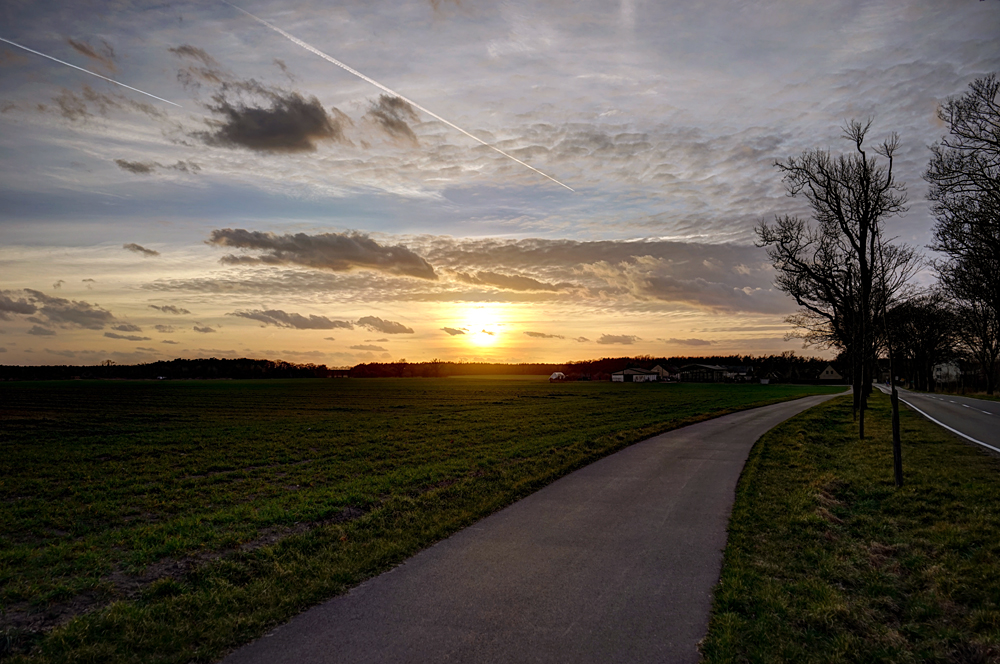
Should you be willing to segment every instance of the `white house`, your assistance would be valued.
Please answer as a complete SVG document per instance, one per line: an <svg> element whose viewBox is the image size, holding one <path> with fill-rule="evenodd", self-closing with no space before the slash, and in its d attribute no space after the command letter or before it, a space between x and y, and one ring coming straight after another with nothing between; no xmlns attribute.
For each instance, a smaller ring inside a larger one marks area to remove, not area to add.
<svg viewBox="0 0 1000 664"><path fill-rule="evenodd" d="M659 373L638 368L632 368L612 373L611 378L612 382L656 382L659 378Z"/></svg>

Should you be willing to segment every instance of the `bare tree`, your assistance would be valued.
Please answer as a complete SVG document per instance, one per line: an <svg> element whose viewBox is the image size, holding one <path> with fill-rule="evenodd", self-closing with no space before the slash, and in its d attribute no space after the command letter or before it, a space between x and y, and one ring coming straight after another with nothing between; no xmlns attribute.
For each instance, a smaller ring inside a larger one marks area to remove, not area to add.
<svg viewBox="0 0 1000 664"><path fill-rule="evenodd" d="M946 101L940 108L937 115L949 126L949 134L931 149L932 155L925 178L930 184L929 197L937 220L932 248L945 254L947 259L936 263L942 285L958 304L963 324L963 339L985 374L988 394L993 394L997 380L997 320L1000 316L1000 104L997 99L1000 86L995 74L973 81L965 95Z"/></svg>
<svg viewBox="0 0 1000 664"><path fill-rule="evenodd" d="M804 196L812 210L813 226L794 216L777 216L773 225L762 222L756 228L759 246L765 247L777 271L776 286L793 297L802 310L787 320L797 326L806 343L838 348L850 359L860 437L864 438L864 415L877 348L881 347L886 333L882 315L884 307L912 273L917 261L911 248L884 243L882 233L883 220L905 211L905 187L893 176L893 157L899 145L895 132L868 154L864 143L872 122L851 121L846 124L842 135L854 145L852 153L834 156L823 150L808 151L775 164L782 173L789 196ZM888 163L881 163L875 155L881 156Z"/></svg>

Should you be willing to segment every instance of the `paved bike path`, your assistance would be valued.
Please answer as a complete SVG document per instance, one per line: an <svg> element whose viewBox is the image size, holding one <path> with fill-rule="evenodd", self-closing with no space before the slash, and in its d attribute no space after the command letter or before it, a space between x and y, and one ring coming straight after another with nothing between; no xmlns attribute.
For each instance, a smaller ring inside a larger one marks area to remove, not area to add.
<svg viewBox="0 0 1000 664"><path fill-rule="evenodd" d="M718 581L735 486L754 441L780 422L836 395L820 395L736 413L668 432L631 446L575 472L417 554L398 567L304 613L226 658L224 664L304 664L339 662L698 662L697 644L707 631L712 588Z"/></svg>

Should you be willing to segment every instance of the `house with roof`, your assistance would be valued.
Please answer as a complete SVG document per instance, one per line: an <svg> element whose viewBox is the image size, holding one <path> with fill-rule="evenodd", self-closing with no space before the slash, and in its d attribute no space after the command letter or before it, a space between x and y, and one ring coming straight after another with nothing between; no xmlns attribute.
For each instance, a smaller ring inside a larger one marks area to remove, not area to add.
<svg viewBox="0 0 1000 664"><path fill-rule="evenodd" d="M638 368L630 368L610 374L612 382L657 382L659 379L659 373L655 371Z"/></svg>

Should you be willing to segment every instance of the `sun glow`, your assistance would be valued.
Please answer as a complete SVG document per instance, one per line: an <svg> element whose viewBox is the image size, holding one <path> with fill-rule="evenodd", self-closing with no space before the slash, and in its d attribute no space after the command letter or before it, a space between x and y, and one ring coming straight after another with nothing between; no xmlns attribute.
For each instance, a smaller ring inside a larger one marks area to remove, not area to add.
<svg viewBox="0 0 1000 664"><path fill-rule="evenodd" d="M487 305L467 309L464 313L463 320L463 327L466 331L466 338L469 343L480 347L493 346L500 338L503 325L503 314L494 307Z"/></svg>

